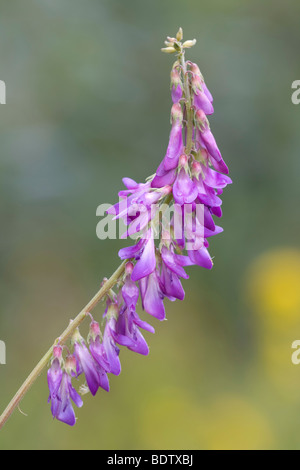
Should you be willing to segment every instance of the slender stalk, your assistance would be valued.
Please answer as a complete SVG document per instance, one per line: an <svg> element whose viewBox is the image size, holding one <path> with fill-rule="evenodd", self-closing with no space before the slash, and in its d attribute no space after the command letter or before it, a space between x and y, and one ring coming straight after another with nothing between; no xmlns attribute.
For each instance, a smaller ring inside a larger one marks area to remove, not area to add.
<svg viewBox="0 0 300 470"><path fill-rule="evenodd" d="M182 49L178 57L181 64L184 76L184 88L186 111L187 122L186 126L187 130L186 139L186 153L187 155L191 152L193 144L193 115L191 99L189 85L187 70L184 53Z"/></svg>
<svg viewBox="0 0 300 470"><path fill-rule="evenodd" d="M125 270L126 259L118 268L112 276L106 281L97 293L88 303L83 309L59 337L59 344L64 344L82 322L86 317L88 313L94 309L99 302L119 280ZM52 356L54 343L30 374L20 388L0 417L0 429L2 428L22 399L50 361Z"/></svg>

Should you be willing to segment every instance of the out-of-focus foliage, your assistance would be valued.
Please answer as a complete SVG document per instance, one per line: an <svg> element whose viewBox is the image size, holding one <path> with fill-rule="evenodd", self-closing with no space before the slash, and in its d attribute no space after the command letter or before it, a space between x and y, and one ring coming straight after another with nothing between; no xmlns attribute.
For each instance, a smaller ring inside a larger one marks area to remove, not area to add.
<svg viewBox="0 0 300 470"><path fill-rule="evenodd" d="M212 273L193 266L190 279L185 283L186 301L168 304L168 322L147 319L156 327L156 334L147 336L151 350L147 358L122 350L122 376L111 378L111 392L85 397L84 407L77 412L78 422L73 430L51 418L45 372L20 405L28 418L16 411L0 434L1 449L221 449L300 448L300 367L291 364L292 342L300 337L300 254L299 239L300 107L291 103L291 83L300 78L299 57L299 1L219 0L204 1L76 0L17 0L3 3L0 18L0 78L7 84L7 105L0 107L1 281L0 339L7 343L7 366L0 366L0 408L4 407L43 353L98 288L103 277L108 275L118 266L117 250L127 243L116 240L99 241L96 236L96 207L101 203L115 203L123 175L142 181L154 172L165 151L168 142L170 105L169 78L172 57L159 53L166 35L174 35L181 25L188 40L195 37L199 40L188 56L198 63L214 96L215 113L210 123L234 182L224 193L224 233L210 242L215 264ZM95 311L98 319L102 313L102 305Z"/></svg>

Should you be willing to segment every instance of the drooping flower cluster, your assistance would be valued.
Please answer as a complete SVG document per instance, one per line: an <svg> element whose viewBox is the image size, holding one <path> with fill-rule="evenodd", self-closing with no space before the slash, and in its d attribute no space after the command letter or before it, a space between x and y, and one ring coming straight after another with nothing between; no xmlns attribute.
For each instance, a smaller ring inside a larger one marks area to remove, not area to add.
<svg viewBox="0 0 300 470"><path fill-rule="evenodd" d="M76 421L71 399L78 407L82 406L82 400L71 384L71 378L78 378L81 374L85 375L87 388L94 396L100 387L109 392L108 374L120 375L121 369L119 355L121 345L130 350L146 356L150 351L141 330L154 333L154 328L141 319L136 310L139 298L144 311L160 320L166 317L164 299L183 300L185 294L180 280L189 278L184 268L194 264L210 270L213 265L209 250L209 238L221 232L222 228L216 225L213 216L220 218L222 214L220 196L227 184L231 183L226 166L211 130L207 116L214 112L212 96L197 65L191 62L185 62L184 49L193 45L195 41L181 42L182 34L180 30L175 38L168 38L164 52L177 52L178 57L171 70L171 93L173 104L171 111L171 130L166 153L155 174L143 183L137 183L129 178L122 179L126 189L119 193L119 202L107 211L117 219L122 219L127 227L124 237L134 237L135 243L119 251L119 259L127 261L124 277L119 280L119 292L109 292L104 319L105 324L102 334L99 324L93 320L90 326L90 332L86 343L77 330L72 340L74 351L63 360L61 347L56 345L51 367L48 372L48 380L52 414L56 418L72 426Z"/></svg>

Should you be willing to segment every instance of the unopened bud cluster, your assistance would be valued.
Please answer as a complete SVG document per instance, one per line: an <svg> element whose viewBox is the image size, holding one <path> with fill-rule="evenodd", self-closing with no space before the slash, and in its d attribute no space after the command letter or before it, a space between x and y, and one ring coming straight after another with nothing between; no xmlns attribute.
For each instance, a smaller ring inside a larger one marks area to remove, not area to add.
<svg viewBox="0 0 300 470"><path fill-rule="evenodd" d="M196 43L196 39L190 40L188 40L182 43L183 36L183 32L182 28L179 28L179 30L175 38L169 37L168 36L165 42L166 47L165 47L161 49L163 52L172 54L173 53L180 52L182 49L189 48L193 47Z"/></svg>

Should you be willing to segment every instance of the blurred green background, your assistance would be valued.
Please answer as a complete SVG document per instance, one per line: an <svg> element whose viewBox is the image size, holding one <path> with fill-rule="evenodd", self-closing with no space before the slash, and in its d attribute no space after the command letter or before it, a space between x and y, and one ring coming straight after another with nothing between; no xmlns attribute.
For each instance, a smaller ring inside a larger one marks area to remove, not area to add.
<svg viewBox="0 0 300 470"><path fill-rule="evenodd" d="M0 365L0 409L4 408L38 360L64 328L96 292L103 277L111 274L118 265L117 250L127 242L115 240L98 241L96 234L98 204L116 202L123 175L142 181L155 171L166 149L170 127L169 73L173 58L159 52L166 35L174 35L182 25L185 38L199 40L187 57L198 63L214 96L215 114L209 121L235 184L225 190L223 198L224 216L222 222L225 232L210 242L215 265L211 273L197 267L189 268L190 280L185 283L186 301L167 304L167 323L147 318L156 328L155 336L146 333L151 351L147 358L122 350L122 375L111 379L111 392L85 397L83 408L75 411L79 419L74 429L51 419L45 372L20 404L27 417L16 411L0 433L0 449L300 449L300 368L291 363L291 343L300 337L300 256L299 237L300 107L291 103L291 83L300 78L299 53L300 32L299 27L300 4L298 0L207 0L150 0L15 0L1 3L0 32L0 77L7 85L7 106L0 106L1 282L0 338L7 344L7 365ZM99 305L94 315L99 319L104 309Z"/></svg>

